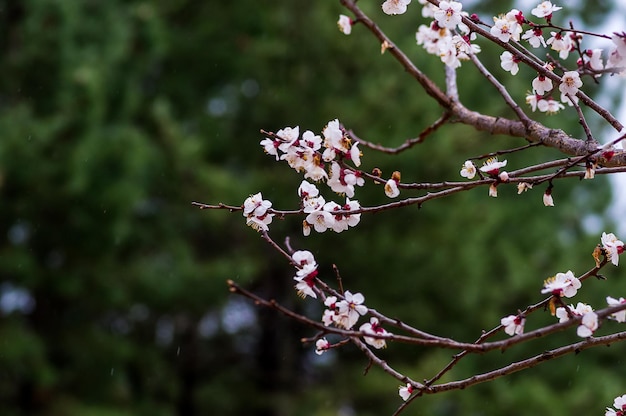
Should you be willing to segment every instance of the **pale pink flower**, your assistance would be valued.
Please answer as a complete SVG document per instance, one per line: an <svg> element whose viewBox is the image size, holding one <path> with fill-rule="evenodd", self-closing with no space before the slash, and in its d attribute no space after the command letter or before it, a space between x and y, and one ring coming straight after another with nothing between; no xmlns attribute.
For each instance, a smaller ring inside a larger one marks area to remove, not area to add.
<svg viewBox="0 0 626 416"><path fill-rule="evenodd" d="M316 341L316 347L315 351L317 355L321 355L330 348L330 343L325 339L327 338L322 338Z"/></svg>
<svg viewBox="0 0 626 416"><path fill-rule="evenodd" d="M382 9L386 14L391 15L403 14L406 12L408 4L410 4L411 0L386 0L382 5Z"/></svg>
<svg viewBox="0 0 626 416"><path fill-rule="evenodd" d="M543 37L543 34L541 28L533 28L535 29L530 29L525 32L521 37L523 39L528 41L530 45L537 49L540 46L547 47L546 43Z"/></svg>
<svg viewBox="0 0 626 416"><path fill-rule="evenodd" d="M490 197L494 197L494 198L498 196L497 185L497 183L495 182L491 184L488 190L488 194Z"/></svg>
<svg viewBox="0 0 626 416"><path fill-rule="evenodd" d="M462 8L462 4L458 2L454 1L444 1L439 2L438 10L435 10L434 17L440 27L444 27L449 29L453 29L462 22L462 16L461 12Z"/></svg>
<svg viewBox="0 0 626 416"><path fill-rule="evenodd" d="M340 31L346 35L350 35L351 34L352 24L352 19L346 15L340 14L339 19L337 22L338 27Z"/></svg>
<svg viewBox="0 0 626 416"><path fill-rule="evenodd" d="M624 243L620 240L612 233L606 234L608 233L603 232L601 238L601 243L604 250L608 259L617 267L619 263L619 255L623 253L625 248Z"/></svg>
<svg viewBox="0 0 626 416"><path fill-rule="evenodd" d="M401 398L405 401L409 399L409 398L413 392L413 386L409 383L407 383L406 386L399 386L399 394Z"/></svg>
<svg viewBox="0 0 626 416"><path fill-rule="evenodd" d="M537 6L531 10L531 14L537 17L541 18L546 17L544 18L550 19L553 12L557 11L562 9L562 7L555 6L549 1L543 1Z"/></svg>
<svg viewBox="0 0 626 416"><path fill-rule="evenodd" d="M533 91L538 95L543 96L547 92L551 91L553 87L552 80L543 75L539 75L533 79L532 83Z"/></svg>
<svg viewBox="0 0 626 416"><path fill-rule="evenodd" d="M359 330L365 333L379 335L387 335L388 333L380 324L378 319L375 317L371 317L369 323L365 323L360 326ZM382 338L364 337L365 342L370 345L377 349L386 348L386 341Z"/></svg>
<svg viewBox="0 0 626 416"><path fill-rule="evenodd" d="M568 57L570 52L574 46L572 39L569 32L562 33L560 32L551 32L551 36L546 43L551 46L551 49L559 52L559 57L564 60Z"/></svg>
<svg viewBox="0 0 626 416"><path fill-rule="evenodd" d="M484 163L480 170L480 171L488 174L495 177L499 174L499 169L507 165L507 161L505 160L501 162L498 161L497 157L487 159Z"/></svg>
<svg viewBox="0 0 626 416"><path fill-rule="evenodd" d="M463 166L460 172L460 175L468 179L472 179L475 177L476 173L476 168L474 164L470 160L466 160L468 161L465 161Z"/></svg>
<svg viewBox="0 0 626 416"><path fill-rule="evenodd" d="M625 300L622 296L618 299L613 298L607 295L606 300L608 306L613 306L622 305L626 303L626 298ZM626 322L626 310L623 310L610 315L610 317L620 323Z"/></svg>
<svg viewBox="0 0 626 416"><path fill-rule="evenodd" d="M577 329L577 336L585 338L591 337L599 325L597 313L593 312L589 312L584 314L581 321L581 325Z"/></svg>
<svg viewBox="0 0 626 416"><path fill-rule="evenodd" d="M568 271L567 273L558 273L554 276L545 280L544 283L544 287L541 292L543 294L549 293L556 296L563 296L570 298L574 296L582 285L579 279L575 277L572 271Z"/></svg>
<svg viewBox="0 0 626 416"><path fill-rule="evenodd" d="M516 57L509 52L505 50L500 56L501 62L501 66L504 70L509 72L513 75L516 75L518 73L519 69L518 63L519 61Z"/></svg>
<svg viewBox="0 0 626 416"><path fill-rule="evenodd" d="M561 103L551 98L547 99L540 99L537 103L537 107L539 111L544 112L548 114L554 114L565 107Z"/></svg>
<svg viewBox="0 0 626 416"><path fill-rule="evenodd" d="M516 335L522 334L524 329L525 319L522 315L510 315L501 319L501 323L504 327L505 333L511 336Z"/></svg>
<svg viewBox="0 0 626 416"><path fill-rule="evenodd" d="M577 71L568 71L563 74L559 88L562 94L568 94L571 96L575 96L579 89L583 84Z"/></svg>

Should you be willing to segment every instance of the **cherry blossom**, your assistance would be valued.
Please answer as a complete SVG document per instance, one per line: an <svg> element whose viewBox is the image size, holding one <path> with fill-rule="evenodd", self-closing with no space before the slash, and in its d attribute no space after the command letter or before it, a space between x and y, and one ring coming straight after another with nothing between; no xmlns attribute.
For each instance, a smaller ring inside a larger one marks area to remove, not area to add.
<svg viewBox="0 0 626 416"><path fill-rule="evenodd" d="M365 182L358 172L346 168L342 168L337 162L332 162L330 177L327 182L328 186L335 192L339 194L344 194L351 198L354 196L354 186L363 186Z"/></svg>
<svg viewBox="0 0 626 416"><path fill-rule="evenodd" d="M278 152L279 145L283 142L282 141L274 139L266 138L260 142L260 145L264 147L264 152L270 155L275 156L276 160L276 161L280 160L280 155Z"/></svg>
<svg viewBox="0 0 626 416"><path fill-rule="evenodd" d="M297 272L295 277L293 278L297 283L295 286L298 296L305 298L307 295L313 298L317 298L317 295L313 289L315 284L315 278L318 273L317 269L317 265L307 264L300 268Z"/></svg>
<svg viewBox="0 0 626 416"><path fill-rule="evenodd" d="M325 339L327 338L322 338L316 341L316 349L315 351L317 355L321 355L330 348L330 343Z"/></svg>
<svg viewBox="0 0 626 416"><path fill-rule="evenodd" d="M545 17L549 21L553 12L557 11L563 8L553 5L550 1L544 1L531 10L531 14L537 17L541 18Z"/></svg>
<svg viewBox="0 0 626 416"><path fill-rule="evenodd" d="M504 327L505 333L511 336L516 335L522 334L524 329L525 319L522 315L510 315L501 319L501 323Z"/></svg>
<svg viewBox="0 0 626 416"><path fill-rule="evenodd" d="M586 165L585 175L584 175L583 179L594 179L595 175L595 170L597 166L597 164L591 163L588 162Z"/></svg>
<svg viewBox="0 0 626 416"><path fill-rule="evenodd" d="M324 301L324 305L330 309L327 309L323 312L322 321L325 326L329 326L335 322L335 318L337 315L336 307L337 297L333 296L328 296Z"/></svg>
<svg viewBox="0 0 626 416"><path fill-rule="evenodd" d="M617 267L619 263L619 255L624 252L624 243L620 240L612 233L606 234L608 233L603 232L601 237L601 241L602 247L606 253L607 259L611 261Z"/></svg>
<svg viewBox="0 0 626 416"><path fill-rule="evenodd" d="M420 25L416 34L416 40L418 45L422 45L425 50L430 54L436 55L440 55L440 42L451 37L450 31L447 29L439 26L435 20L430 26Z"/></svg>
<svg viewBox="0 0 626 416"><path fill-rule="evenodd" d="M498 196L497 186L497 182L495 182L491 184L488 190L488 194L490 197L494 197L494 198Z"/></svg>
<svg viewBox="0 0 626 416"><path fill-rule="evenodd" d="M547 92L551 91L553 87L552 80L541 74L534 78L532 82L533 91L538 95L543 96Z"/></svg>
<svg viewBox="0 0 626 416"><path fill-rule="evenodd" d="M476 173L476 168L474 164L470 160L466 160L468 161L465 161L460 172L460 175L468 179L472 179L475 177Z"/></svg>
<svg viewBox="0 0 626 416"><path fill-rule="evenodd" d="M590 50L588 48L585 52L584 56L586 56L590 59L587 62L588 66L593 70L600 70L604 69L604 65L602 59L602 49L594 49Z"/></svg>
<svg viewBox="0 0 626 416"><path fill-rule="evenodd" d="M501 67L505 70L509 72L513 75L515 75L518 73L519 69L518 63L519 61L514 55L507 51L505 51L500 55L501 63Z"/></svg>
<svg viewBox="0 0 626 416"><path fill-rule="evenodd" d="M544 281L544 289L540 292L543 294L549 293L555 296L571 298L576 295L577 291L582 285L579 279L575 277L572 271L569 271L565 273L558 273L554 276L549 278Z"/></svg>
<svg viewBox="0 0 626 416"><path fill-rule="evenodd" d="M579 302L575 308L571 305L564 307L560 307L556 309L555 316L558 318L560 323L568 321L570 318L570 316L582 316L585 314L593 311L593 309L590 305L580 302Z"/></svg>
<svg viewBox="0 0 626 416"><path fill-rule="evenodd" d="M422 12L422 17L427 18L434 18L434 12L439 8L426 0L418 0L419 3L423 5Z"/></svg>
<svg viewBox="0 0 626 416"><path fill-rule="evenodd" d="M458 2L454 1L444 1L439 2L438 9L434 11L434 16L439 26L450 29L454 29L462 20L462 16L461 12L462 8L462 4Z"/></svg>
<svg viewBox="0 0 626 416"><path fill-rule="evenodd" d="M521 37L523 39L528 41L530 45L537 49L540 46L547 47L546 43L543 37L543 33L541 28L534 28L526 31Z"/></svg>
<svg viewBox="0 0 626 416"><path fill-rule="evenodd" d="M259 193L252 195L245 200L243 206L243 216L247 219L246 224L254 229L258 231L268 231L269 229L268 225L272 222L273 217L275 214L267 212L272 205L271 201L263 200L262 194L260 191Z"/></svg>
<svg viewBox="0 0 626 416"><path fill-rule="evenodd" d="M577 335L583 338L587 338L593 335L593 334L597 329L599 325L597 313L593 312L589 312L584 314L581 321L581 325L577 329Z"/></svg>
<svg viewBox="0 0 626 416"><path fill-rule="evenodd" d="M337 302L336 306L338 310L337 320L335 322L337 325L346 329L351 329L358 320L359 316L367 313L367 307L363 305L364 297L361 293L352 294L350 291L346 291L344 295L344 300Z"/></svg>
<svg viewBox="0 0 626 416"><path fill-rule="evenodd" d="M411 0L386 0L382 5L382 9L385 13L389 15L393 15L402 14L406 12L408 4L410 4Z"/></svg>
<svg viewBox="0 0 626 416"><path fill-rule="evenodd" d="M518 194L522 194L522 193L527 191L530 189L532 189L533 185L529 183L525 182L519 182L517 186Z"/></svg>
<svg viewBox="0 0 626 416"><path fill-rule="evenodd" d="M359 202L355 200L353 202L347 197L345 205L341 206L333 201L328 202L324 205L323 210L331 215L333 219L331 227L335 232L339 233L357 225L360 221L361 214L337 214L333 212L341 210L350 211L361 209Z"/></svg>
<svg viewBox="0 0 626 416"><path fill-rule="evenodd" d="M607 295L606 300L608 306L613 306L622 305L626 303L626 298L625 300L622 296L618 299L613 298ZM626 322L626 310L623 310L610 315L610 318L616 320L616 321L621 323Z"/></svg>
<svg viewBox="0 0 626 416"><path fill-rule="evenodd" d="M369 323L365 323L360 326L359 330L365 333L380 335L385 335L389 333L380 325L378 318L372 316ZM385 339L380 338L364 337L365 342L370 345L377 349L386 348L386 343Z"/></svg>
<svg viewBox="0 0 626 416"><path fill-rule="evenodd" d="M351 20L348 16L341 14L340 13L339 19L337 22L338 27L340 31L346 35L350 35L351 34L352 24L353 24L352 19Z"/></svg>
<svg viewBox="0 0 626 416"><path fill-rule="evenodd" d="M546 99L540 99L537 103L537 107L539 111L544 112L548 114L554 114L565 107L561 103L551 98Z"/></svg>
<svg viewBox="0 0 626 416"><path fill-rule="evenodd" d="M607 407L606 411L605 416L624 416L626 413L626 395L615 397L613 405L617 411L613 409Z"/></svg>
<svg viewBox="0 0 626 416"><path fill-rule="evenodd" d="M494 24L490 30L491 34L503 42L508 42L512 39L518 42L522 31L522 26L518 22L516 17L518 12L515 8L512 12L507 13L507 15L498 17L494 17Z"/></svg>
<svg viewBox="0 0 626 416"><path fill-rule="evenodd" d="M385 194L390 198L394 198L398 196L399 195L398 182L392 178L385 183L384 188Z"/></svg>
<svg viewBox="0 0 626 416"><path fill-rule="evenodd" d="M303 223L303 232L305 236L308 236L310 232L310 228L312 225L316 232L321 233L325 232L328 229L333 228L334 224L334 219L333 215L329 212L323 209L318 209L309 213L305 219Z"/></svg>
<svg viewBox="0 0 626 416"><path fill-rule="evenodd" d="M398 185L401 179L401 175L399 171L394 171L391 178L385 183L384 189L385 193L389 198L393 198L398 196L400 192L399 193Z"/></svg>
<svg viewBox="0 0 626 416"><path fill-rule="evenodd" d="M544 206L549 207L554 207L554 202L553 197L550 191L546 190L543 195L543 202Z"/></svg>
<svg viewBox="0 0 626 416"><path fill-rule="evenodd" d="M399 386L399 394L401 398L405 401L410 397L413 392L413 386L409 383L407 383L406 386Z"/></svg>
<svg viewBox="0 0 626 416"><path fill-rule="evenodd" d="M488 174L491 176L496 177L499 173L499 169L507 165L507 161L505 160L501 162L498 161L497 157L493 157L488 159L487 160L480 169L480 171Z"/></svg>
<svg viewBox="0 0 626 416"><path fill-rule="evenodd" d="M318 273L317 268L318 266L311 251L302 250L292 253L292 260L298 269L296 275L293 279L298 282L295 286L299 296L304 297L309 296L314 298L318 297L314 290L315 279Z"/></svg>
<svg viewBox="0 0 626 416"><path fill-rule="evenodd" d="M570 52L574 46L570 33L568 32L560 33L562 32L551 32L551 36L546 43L551 46L551 49L559 52L559 57L564 60L568 57Z"/></svg>
<svg viewBox="0 0 626 416"><path fill-rule="evenodd" d="M559 85L559 89L562 94L568 94L571 96L575 96L579 89L583 84L577 71L568 71L563 74L561 84Z"/></svg>
<svg viewBox="0 0 626 416"><path fill-rule="evenodd" d="M538 102L541 98L541 96L536 95L538 94L533 93L526 96L526 102L531 108L533 112L537 109Z"/></svg>
<svg viewBox="0 0 626 416"><path fill-rule="evenodd" d="M312 184L309 182L305 180L303 180L298 188L298 192L297 190L299 196L304 199L317 197L319 195L319 191L316 185Z"/></svg>

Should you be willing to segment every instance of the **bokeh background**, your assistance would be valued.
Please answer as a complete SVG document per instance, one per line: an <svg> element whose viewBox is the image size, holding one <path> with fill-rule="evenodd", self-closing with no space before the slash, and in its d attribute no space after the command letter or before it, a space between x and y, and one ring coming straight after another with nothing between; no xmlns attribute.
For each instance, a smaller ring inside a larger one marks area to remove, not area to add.
<svg viewBox="0 0 626 416"><path fill-rule="evenodd" d="M319 357L299 339L314 332L227 292L227 278L313 318L321 317L321 307L294 295L291 268L235 213L197 210L190 202L241 204L248 195L260 191L279 208L295 208L301 177L262 153L260 129L273 130L296 125L319 133L328 121L337 118L365 139L394 147L438 119L440 110L361 26L345 37L336 28L340 2L238 0L229 2L178 0L0 0L0 414L8 416L255 415L386 415L400 405L396 381L375 367L364 377L367 360L351 346ZM591 182L559 181L554 189L555 209L542 207L542 188L518 197L515 187L501 186L496 200L482 188L415 207L363 217L360 226L345 233L301 236L301 219L274 220L271 230L278 242L290 235L293 248L314 251L323 277L332 282L332 264L339 266L346 289L366 294L367 305L446 337L470 341L504 317L539 299L543 278L572 269L577 275L594 266L591 254L602 231L613 231L614 221L605 214L611 202L611 186L604 177ZM620 344L560 359L490 383L417 400L406 415L602 414L615 396L626 392L623 375L624 346ZM447 125L415 149L392 159L364 149L363 169L401 170L405 181L456 180L463 160L486 152L523 145L523 141L476 132L459 125ZM383 16L378 2L362 1L362 5L425 71L441 82L442 65L415 45L415 31L422 20L415 1L406 16ZM463 378L577 339L572 330L557 337L465 360L444 380ZM392 344L379 354L415 379L432 377L454 353ZM512 116L469 64L462 66L461 97L469 107L495 115ZM573 2L560 18L599 27L612 15L613 2ZM621 269L606 268L606 281L589 281L578 299L601 307L607 294L624 296ZM483 61L508 83L514 96L522 100L534 75L523 70L514 79L499 68L499 53L483 43ZM538 148L508 158L511 169L561 156L553 150ZM551 118L537 116L546 124L580 134L573 110ZM496 11L508 11L512 2L483 0L473 9L487 20ZM370 186L356 192L362 206L386 202L381 187ZM555 320L541 312L526 323L529 329ZM609 103L622 97L601 90L602 86L587 89ZM602 124L594 116L589 119L595 129ZM611 322L600 331L618 330Z"/></svg>

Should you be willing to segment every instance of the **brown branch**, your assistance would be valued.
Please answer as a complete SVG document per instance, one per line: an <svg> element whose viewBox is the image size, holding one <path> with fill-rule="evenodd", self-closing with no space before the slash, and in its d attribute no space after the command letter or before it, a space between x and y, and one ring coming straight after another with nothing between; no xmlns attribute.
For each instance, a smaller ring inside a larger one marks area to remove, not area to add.
<svg viewBox="0 0 626 416"><path fill-rule="evenodd" d="M408 139L401 145L395 148L387 147L364 140L359 137L351 130L346 130L346 132L351 139L368 148L389 154L398 154L414 146L414 145L422 143L426 138L449 120L450 116L450 112L444 112L440 118L420 132L418 136L414 138Z"/></svg>

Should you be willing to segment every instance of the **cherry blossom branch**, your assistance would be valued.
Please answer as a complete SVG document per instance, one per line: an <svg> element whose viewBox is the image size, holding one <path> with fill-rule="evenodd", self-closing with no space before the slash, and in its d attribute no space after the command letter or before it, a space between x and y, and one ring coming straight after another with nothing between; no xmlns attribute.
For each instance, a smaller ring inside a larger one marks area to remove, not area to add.
<svg viewBox="0 0 626 416"><path fill-rule="evenodd" d="M512 109L523 124L528 125L531 121L518 104L513 99L508 92L505 86L498 81L487 69L478 58L475 54L470 54L469 57L472 62L483 76L495 87L502 97L507 105Z"/></svg>
<svg viewBox="0 0 626 416"><path fill-rule="evenodd" d="M346 132L351 139L371 149L379 151L383 153L392 154L398 154L414 146L414 145L422 143L429 135L433 133L443 125L450 119L450 112L444 112L440 118L426 128L415 138L408 139L401 145L395 148L387 147L364 140L357 136L352 129L347 129Z"/></svg>
<svg viewBox="0 0 626 416"><path fill-rule="evenodd" d="M410 60L382 31L356 4L355 0L340 0L342 4L354 14L382 43L387 42L390 46L390 52L406 70L410 74L421 84L427 94L433 97L445 109L450 110L457 121L472 126L478 130L487 131L493 134L503 134L514 137L524 137L534 142L540 142L548 146L556 148L566 154L573 155L581 155L587 153L586 145L579 139L573 138L563 131L549 128L535 121L529 123L484 115L466 108L459 102L455 102L448 97L423 73ZM463 17L463 23L475 32L519 57L522 61L541 74L559 83L561 82L561 77L547 70L524 55L520 55L518 50L507 43L501 41L476 24L470 19ZM618 131L623 128L622 124L607 110L601 107L582 92L578 90L577 97L604 118ZM617 152L610 160L602 158L597 162L605 166L626 166L626 152ZM438 5L439 0L428 0L431 4Z"/></svg>
<svg viewBox="0 0 626 416"><path fill-rule="evenodd" d="M466 388L470 386L488 381L526 369L531 368L543 362L557 358L570 353L578 353L582 351L593 347L605 345L610 345L617 342L626 340L626 331L600 337L589 338L573 344L547 351L528 359L516 362L502 368L481 374L472 376L466 379L432 386L425 390L425 394L432 394L447 391Z"/></svg>

